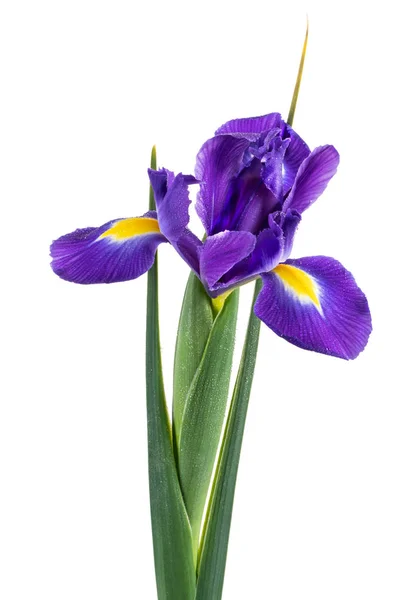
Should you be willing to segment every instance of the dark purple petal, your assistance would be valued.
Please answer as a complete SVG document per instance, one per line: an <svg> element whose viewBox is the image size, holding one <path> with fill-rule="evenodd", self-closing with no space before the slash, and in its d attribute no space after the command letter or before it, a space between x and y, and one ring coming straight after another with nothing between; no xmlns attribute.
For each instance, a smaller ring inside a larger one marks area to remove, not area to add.
<svg viewBox="0 0 400 600"><path fill-rule="evenodd" d="M289 258L293 247L294 237L301 219L301 215L295 211L289 209L286 213L282 211L277 211L269 216L269 224L276 223L281 229L283 233L284 247L280 261L282 262Z"/></svg>
<svg viewBox="0 0 400 600"><path fill-rule="evenodd" d="M264 285L255 304L255 314L277 334L292 343L302 348L345 359L354 359L365 347L372 329L371 318L366 297L358 287L352 275L336 260L322 256L317 256L288 261L270 272L262 276Z"/></svg>
<svg viewBox="0 0 400 600"><path fill-rule="evenodd" d="M175 249L185 261L194 272L199 276L199 254L203 244L190 230L186 229L183 233L179 238L179 239L171 243Z"/></svg>
<svg viewBox="0 0 400 600"><path fill-rule="evenodd" d="M159 224L161 232L172 242L178 240L183 233L189 222L189 214L188 210L191 202L189 196L188 186L197 182L195 177L179 174L175 177L172 173L164 169L160 171L156 171L149 169L149 177L153 188L157 210Z"/></svg>
<svg viewBox="0 0 400 600"><path fill-rule="evenodd" d="M214 224L220 219L232 178L236 177L243 168L243 154L250 143L245 139L237 139L231 136L223 135L210 139L203 145L198 154L195 170L195 177L201 182L196 207L197 212L208 234L213 232Z"/></svg>
<svg viewBox="0 0 400 600"><path fill-rule="evenodd" d="M200 254L200 272L201 278L206 284L211 291L219 279L237 263L250 254L254 248L256 242L256 238L252 233L241 231L225 231L206 238Z"/></svg>
<svg viewBox="0 0 400 600"><path fill-rule="evenodd" d="M167 241L160 231L155 217L156 213L152 211L138 218L113 220L98 228L79 229L72 233L63 236L53 242L50 251L53 260L51 265L55 273L63 279L80 284L111 283L135 279L150 269L154 261L154 257L159 244Z"/></svg>
<svg viewBox="0 0 400 600"><path fill-rule="evenodd" d="M158 170L148 169L148 173L151 185L153 189L155 201L156 205L159 205L162 201L167 193L168 185L170 185L174 179L174 173L164 168Z"/></svg>
<svg viewBox="0 0 400 600"><path fill-rule="evenodd" d="M277 228L263 230L257 237L256 244L252 253L234 266L222 277L219 283L219 288L229 288L253 279L260 274L269 271L277 266L281 260L284 245L283 232L278 226Z"/></svg>
<svg viewBox="0 0 400 600"><path fill-rule="evenodd" d="M283 123L280 113L272 113L259 117L245 118L232 120L224 124L216 131L215 135L228 134L238 137L242 137L250 141L255 141L261 133L269 131L269 130L277 127L281 128Z"/></svg>
<svg viewBox="0 0 400 600"><path fill-rule="evenodd" d="M255 233L261 229L268 213L276 204L277 200L271 191L267 188L262 179L262 174L264 166L259 159L253 159L251 163L245 168L241 172L237 177L232 180L227 192L223 211L219 218L214 221L213 233L226 230L246 230Z"/></svg>
<svg viewBox="0 0 400 600"><path fill-rule="evenodd" d="M296 175L302 163L310 154L310 150L308 146L296 132L288 125L286 125L285 136L287 135L290 142L287 148L284 159L284 184L283 182L284 190L284 195L288 192L294 183Z"/></svg>
<svg viewBox="0 0 400 600"><path fill-rule="evenodd" d="M311 205L323 192L327 186L330 180L336 172L339 162L339 155L335 148L330 145L325 145L317 148L304 160L299 169L292 189L283 206L284 211L290 208L301 213Z"/></svg>
<svg viewBox="0 0 400 600"><path fill-rule="evenodd" d="M281 202L283 198L283 181L282 170L285 154L290 140L283 140L279 137L275 137L271 142L270 150L265 154L265 162L262 176L265 186L271 191L275 197L277 202Z"/></svg>

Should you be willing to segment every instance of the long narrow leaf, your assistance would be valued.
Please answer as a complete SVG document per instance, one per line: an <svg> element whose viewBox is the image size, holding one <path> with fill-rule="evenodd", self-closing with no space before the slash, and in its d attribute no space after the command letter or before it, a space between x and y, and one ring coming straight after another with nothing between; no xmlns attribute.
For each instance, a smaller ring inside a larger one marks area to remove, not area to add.
<svg viewBox="0 0 400 600"><path fill-rule="evenodd" d="M202 284L192 271L189 276L182 305L176 343L174 367L173 394L173 427L176 446L179 444L183 414L189 390L202 358L214 320L211 299L207 294Z"/></svg>
<svg viewBox="0 0 400 600"><path fill-rule="evenodd" d="M239 289L229 295L214 321L201 362L192 383L186 400L179 443L179 471L182 490L192 529L194 557L197 557L198 540L206 500L219 443L225 415L228 396L235 336L238 305Z"/></svg>
<svg viewBox="0 0 400 600"><path fill-rule="evenodd" d="M309 27L308 18L307 23L305 36L303 44L302 52L298 69L298 72L293 94L289 111L287 122L289 125L293 125L293 122L296 109L297 103L302 77L305 60L307 48L308 41Z"/></svg>
<svg viewBox="0 0 400 600"><path fill-rule="evenodd" d="M222 593L235 489L243 436L255 366L259 339L260 321L255 315L252 307L240 364L226 426L213 486L209 508L204 528L205 534L200 550L200 558L196 600L220 600ZM255 288L253 307L261 286L261 280L257 280Z"/></svg>
<svg viewBox="0 0 400 600"><path fill-rule="evenodd" d="M148 275L146 349L146 376L147 398L149 478L154 556L158 596L158 600L194 600L196 579L192 551L192 542L191 531L179 484L172 446L171 432L165 399L162 370L159 330L157 258ZM153 150L151 167L156 169L155 150ZM150 193L150 209L154 209L154 198Z"/></svg>

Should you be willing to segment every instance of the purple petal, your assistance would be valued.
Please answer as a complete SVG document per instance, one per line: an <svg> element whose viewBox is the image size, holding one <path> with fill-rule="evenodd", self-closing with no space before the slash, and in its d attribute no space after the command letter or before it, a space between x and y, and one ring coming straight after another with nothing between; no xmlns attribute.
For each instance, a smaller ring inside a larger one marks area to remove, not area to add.
<svg viewBox="0 0 400 600"><path fill-rule="evenodd" d="M171 242L175 249L195 273L199 276L200 269L199 264L199 254L203 244L190 230L186 229L177 241Z"/></svg>
<svg viewBox="0 0 400 600"><path fill-rule="evenodd" d="M339 155L335 148L331 145L327 145L316 148L303 162L300 167L294 182L293 187L283 206L284 211L290 208L301 213L311 205L323 192L327 186L330 180L336 172L339 162Z"/></svg>
<svg viewBox="0 0 400 600"><path fill-rule="evenodd" d="M277 211L269 216L269 220L270 224L274 222L280 227L283 233L284 243L284 247L280 261L281 262L285 261L290 256L292 249L295 235L298 226L301 220L301 215L295 211L289 209L286 213L282 211Z"/></svg>
<svg viewBox="0 0 400 600"><path fill-rule="evenodd" d="M261 175L264 169L264 166L259 159L253 159L249 165L243 169L239 175L232 180L227 192L223 213L214 221L213 232L217 232L227 230L243 230L255 233L261 230L265 221L269 211L276 205L277 201L272 192L268 189L264 183Z"/></svg>
<svg viewBox="0 0 400 600"><path fill-rule="evenodd" d="M223 125L216 131L215 135L228 134L238 137L242 137L250 141L255 141L261 133L265 132L277 127L281 128L283 123L280 113L271 113L266 115L258 117L236 119L228 122Z"/></svg>
<svg viewBox="0 0 400 600"><path fill-rule="evenodd" d="M256 243L253 252L224 274L219 284L219 289L226 289L253 279L260 274L269 271L277 266L281 260L284 245L283 232L278 226L271 229L265 229L257 236Z"/></svg>
<svg viewBox="0 0 400 600"><path fill-rule="evenodd" d="M195 177L178 174L175 178L173 173L164 169L157 171L149 169L148 171L151 184L153 188L157 210L159 224L161 232L172 242L178 240L183 233L189 222L189 214L188 210L191 202L189 196L188 186L197 182Z"/></svg>
<svg viewBox="0 0 400 600"><path fill-rule="evenodd" d="M173 173L165 169L157 171L150 169L148 171L151 184L153 188L157 209L158 220L161 231L174 247L180 255L195 272L199 275L199 263L198 252L202 245L201 241L191 232L187 228L189 221L189 214L188 209L191 202L189 198L188 186L199 182L192 176L179 174L175 177Z"/></svg>
<svg viewBox="0 0 400 600"><path fill-rule="evenodd" d="M296 132L288 125L286 125L285 138L286 134L290 140L290 142L285 154L284 161L284 194L286 194L294 184L295 178L300 166L303 162L310 154L310 150L308 146Z"/></svg>
<svg viewBox="0 0 400 600"><path fill-rule="evenodd" d="M214 224L219 220L226 201L231 180L239 174L243 167L243 155L249 144L246 139L238 139L231 136L222 135L210 139L203 145L198 154L195 171L196 178L201 182L196 207L197 212L208 234L213 232Z"/></svg>
<svg viewBox="0 0 400 600"><path fill-rule="evenodd" d="M153 189L155 201L156 205L159 205L163 200L167 192L169 186L173 181L175 177L174 173L164 168L158 170L148 169L148 173L151 185Z"/></svg>
<svg viewBox="0 0 400 600"><path fill-rule="evenodd" d="M237 263L250 254L254 248L256 242L256 238L252 233L241 231L225 231L206 238L200 256L200 274L202 279L211 291L219 279Z"/></svg>
<svg viewBox="0 0 400 600"><path fill-rule="evenodd" d="M271 142L271 147L265 157L265 163L263 171L263 180L268 189L272 192L277 202L281 202L283 198L283 184L282 169L286 150L289 144L289 140L283 140L279 137L275 137Z"/></svg>
<svg viewBox="0 0 400 600"><path fill-rule="evenodd" d="M63 236L53 242L50 251L53 260L51 265L55 273L65 280L81 284L110 283L135 279L150 269L153 263L157 248L160 243L167 241L159 230L158 223L155 217L156 213L152 211L138 218L113 220L98 228L79 229L72 233Z"/></svg>
<svg viewBox="0 0 400 600"><path fill-rule="evenodd" d="M277 334L292 343L302 348L346 359L355 359L366 345L372 328L370 314L366 297L358 287L352 275L336 260L322 256L317 256L288 261L262 277L264 285L255 304L255 314Z"/></svg>

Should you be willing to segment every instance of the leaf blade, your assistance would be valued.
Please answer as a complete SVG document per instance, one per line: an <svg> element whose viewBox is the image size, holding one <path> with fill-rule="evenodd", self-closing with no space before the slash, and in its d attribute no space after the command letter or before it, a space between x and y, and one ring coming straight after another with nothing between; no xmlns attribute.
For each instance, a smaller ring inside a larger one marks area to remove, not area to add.
<svg viewBox="0 0 400 600"><path fill-rule="evenodd" d="M309 26L308 17L305 36L303 44L302 52L298 69L298 72L292 98L288 116L287 123L292 127L297 104L297 103L302 77L305 60L308 42Z"/></svg>
<svg viewBox="0 0 400 600"><path fill-rule="evenodd" d="M238 306L239 290L234 290L227 299L215 318L202 359L188 393L183 418L179 449L179 473L185 503L192 528L194 558L197 557L198 542L204 509L225 416L231 372Z"/></svg>
<svg viewBox="0 0 400 600"><path fill-rule="evenodd" d="M261 287L261 280L257 280L255 288L254 297L241 359L225 430L204 527L204 533L199 553L199 569L196 596L196 600L220 600L222 593L228 546L236 482L248 405L250 396L256 361L260 327L260 322L253 310L254 304Z"/></svg>
<svg viewBox="0 0 400 600"><path fill-rule="evenodd" d="M177 448L179 446L180 436L185 405L190 387L202 358L213 323L214 318L211 301L202 284L192 271L189 276L182 305L175 350L173 388L173 420L174 440Z"/></svg>
<svg viewBox="0 0 400 600"><path fill-rule="evenodd" d="M196 576L192 553L192 545L191 530L180 488L172 446L171 431L165 399L162 368L159 327L157 257L148 274L146 336L146 385L148 432L148 460L151 518L152 522L153 544L158 600L192 600L195 594ZM156 169L155 148L153 148L151 166ZM150 209L154 204L154 197L150 190Z"/></svg>

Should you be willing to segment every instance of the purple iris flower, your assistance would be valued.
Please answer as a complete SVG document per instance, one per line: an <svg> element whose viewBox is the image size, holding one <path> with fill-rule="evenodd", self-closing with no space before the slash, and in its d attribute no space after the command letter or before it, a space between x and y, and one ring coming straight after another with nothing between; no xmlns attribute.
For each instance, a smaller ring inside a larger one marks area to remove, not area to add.
<svg viewBox="0 0 400 600"><path fill-rule="evenodd" d="M255 306L255 314L276 333L299 347L347 359L353 359L364 349L371 331L371 319L366 298L351 275L337 260L322 256L290 260L294 236L304 211L321 195L337 170L339 155L332 145L321 146L311 152L307 145L277 112L260 117L232 120L219 128L214 137L205 142L196 158L195 177L180 174L176 176L168 170L148 170L157 208L140 217L114 220L98 228L81 229L57 239L51 246L52 268L61 278L78 283L109 283L134 279L144 273L152 266L158 245L163 242L170 242L203 283L209 295L215 298L259 276L264 284ZM203 243L189 229L189 185L200 184L196 208L207 234Z"/></svg>

